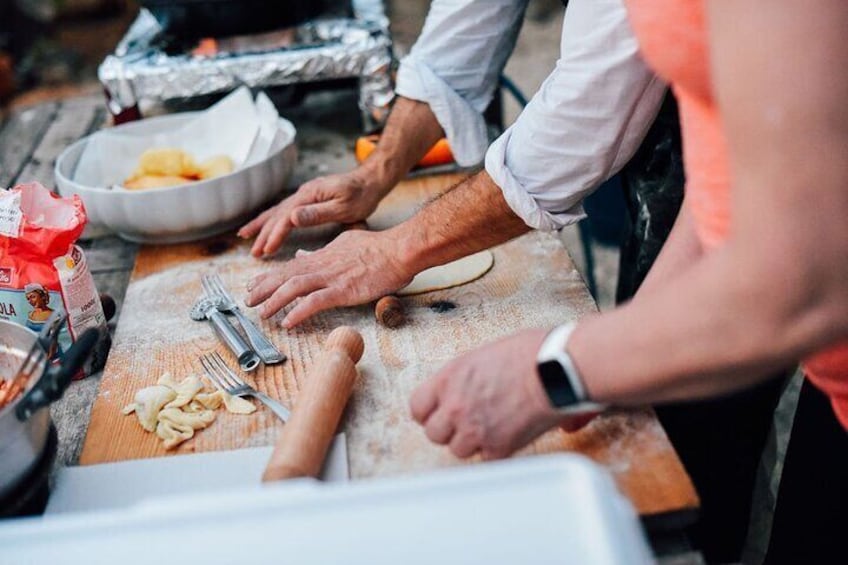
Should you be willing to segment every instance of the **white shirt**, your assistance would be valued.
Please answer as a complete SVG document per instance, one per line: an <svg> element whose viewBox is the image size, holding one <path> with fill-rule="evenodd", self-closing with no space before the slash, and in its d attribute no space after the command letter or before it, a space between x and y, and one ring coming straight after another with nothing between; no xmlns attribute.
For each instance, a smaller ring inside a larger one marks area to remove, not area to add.
<svg viewBox="0 0 848 565"><path fill-rule="evenodd" d="M666 85L650 71L641 58L622 0L570 0L564 20L560 56L555 68L516 121L486 150L488 140L482 115L498 86L498 79L515 44L528 0L434 0L420 37L399 68L396 92L402 96L428 103L445 132L457 162L464 167L479 163L485 154L485 169L502 191L510 208L532 228L554 231L583 218L582 199L622 167L634 154L654 119L665 95Z"/></svg>

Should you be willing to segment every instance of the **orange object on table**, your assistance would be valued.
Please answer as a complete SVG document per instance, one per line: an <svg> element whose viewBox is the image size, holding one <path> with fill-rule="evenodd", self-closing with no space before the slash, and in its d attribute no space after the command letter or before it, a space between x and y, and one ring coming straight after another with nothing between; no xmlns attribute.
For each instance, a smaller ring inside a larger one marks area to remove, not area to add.
<svg viewBox="0 0 848 565"><path fill-rule="evenodd" d="M196 57L212 57L218 54L218 42L213 38L202 38L191 52L192 55Z"/></svg>
<svg viewBox="0 0 848 565"><path fill-rule="evenodd" d="M416 165L417 168L423 168L453 163L454 158L448 142L446 138L442 138L434 144L434 145ZM355 155L358 163L362 163L374 151L379 140L379 135L369 135L357 139L355 146Z"/></svg>

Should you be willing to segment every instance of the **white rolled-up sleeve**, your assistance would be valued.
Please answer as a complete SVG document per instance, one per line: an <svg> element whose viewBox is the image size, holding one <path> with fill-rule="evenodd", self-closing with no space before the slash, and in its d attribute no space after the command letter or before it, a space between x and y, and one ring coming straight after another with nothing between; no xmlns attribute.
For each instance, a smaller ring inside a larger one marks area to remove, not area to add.
<svg viewBox="0 0 848 565"><path fill-rule="evenodd" d="M514 47L528 0L435 0L431 5L422 33L409 54L401 63L398 73L396 91L400 96L428 103L436 118L444 130L456 161L463 167L482 163L488 146L488 134L482 114L490 102L498 85L499 77Z"/></svg>
<svg viewBox="0 0 848 565"><path fill-rule="evenodd" d="M501 189L509 206L531 228L549 231L556 230L584 218L582 200L626 164L640 144L657 114L667 87L644 63L621 0L571 0L566 11L562 33L560 58L554 70L513 125L490 146L485 159L486 171Z"/></svg>

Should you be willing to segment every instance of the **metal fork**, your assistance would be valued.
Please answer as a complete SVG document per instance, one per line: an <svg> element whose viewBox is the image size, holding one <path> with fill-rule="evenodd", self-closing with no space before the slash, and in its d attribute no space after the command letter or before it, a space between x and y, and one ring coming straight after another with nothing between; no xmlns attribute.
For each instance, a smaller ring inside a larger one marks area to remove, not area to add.
<svg viewBox="0 0 848 565"><path fill-rule="evenodd" d="M243 314L232 296L228 291L217 273L202 276L202 285L206 294L218 299L219 310L234 314L242 327L252 347L265 364L273 364L283 362L286 358L252 321Z"/></svg>
<svg viewBox="0 0 848 565"><path fill-rule="evenodd" d="M226 363L218 352L213 353L201 356L199 360L205 372L215 387L224 392L234 396L251 396L261 401L269 408L285 423L290 417L290 411L277 401L252 387L239 377Z"/></svg>

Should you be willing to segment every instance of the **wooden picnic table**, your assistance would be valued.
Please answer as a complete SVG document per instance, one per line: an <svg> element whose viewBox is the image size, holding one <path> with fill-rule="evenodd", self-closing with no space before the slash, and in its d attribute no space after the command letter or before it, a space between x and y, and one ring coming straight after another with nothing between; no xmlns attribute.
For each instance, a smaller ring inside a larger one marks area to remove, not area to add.
<svg viewBox="0 0 848 565"><path fill-rule="evenodd" d="M387 398L378 386L360 387L347 420L352 478L369 477L458 464L445 450L429 445L421 432L400 412L414 380L458 352L516 329L577 318L597 308L561 242L554 235L533 233L495 249L496 267L490 276L465 288L442 292L463 306L451 317L441 318L429 308L434 299L426 296L410 299L415 332L404 338L407 342L429 338L438 324L447 324L448 338L433 337L427 344L440 349L430 359L421 347L398 348L401 333L366 331L372 345L379 344L379 354L367 360L365 373L399 398ZM524 453L572 450L586 454L608 468L648 522L678 529L692 520L699 502L690 481L651 409L614 413L575 435L557 431L546 435ZM85 135L109 124L102 97L89 96L59 101L17 111L0 128L0 187L33 180L53 188L53 161L66 146ZM162 454L152 441L137 452L95 441L91 437L117 429L126 434L138 433L117 415L128 389L122 387L109 402L97 395L100 384L111 392L141 357L119 326L105 378L99 375L74 383L64 397L50 408L60 438L57 465L78 465L92 409L98 399L82 463L91 463ZM358 127L353 109L356 97L332 92L311 96L302 107L284 113L297 126L300 158L291 187L317 175L348 170L354 165L350 148ZM115 298L118 308L112 327L118 326L128 285L180 262L209 258L209 242L167 247L141 246L110 236L82 242L99 291ZM297 380L320 341L321 332L340 322L367 324L368 307L327 315L305 333L278 339L292 358L288 368L269 370L266 375L283 397L297 392ZM397 190L400 199L444 190L453 178L412 180ZM201 433L198 450L242 447L237 434L211 433L214 427ZM215 238L216 255L231 255L245 265L245 249L229 237ZM278 425L272 418L263 418L249 441L272 442ZM147 307L151 304L137 294L129 297L131 307ZM386 434L384 418L399 431ZM675 541L662 552L685 547ZM527 288L546 291L535 297ZM507 311L514 319L502 319ZM507 298L515 303L503 307ZM399 378L403 384L391 388Z"/></svg>

